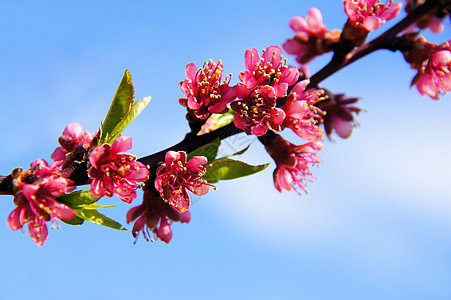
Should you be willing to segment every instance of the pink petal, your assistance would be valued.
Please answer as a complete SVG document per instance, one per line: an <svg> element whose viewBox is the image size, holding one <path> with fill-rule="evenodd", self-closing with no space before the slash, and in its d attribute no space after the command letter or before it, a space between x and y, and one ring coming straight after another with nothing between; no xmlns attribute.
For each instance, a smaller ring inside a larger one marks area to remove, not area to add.
<svg viewBox="0 0 451 300"><path fill-rule="evenodd" d="M189 81L194 82L195 80L196 75L198 71L198 69L195 65L194 63L188 63L185 69L185 76Z"/></svg>
<svg viewBox="0 0 451 300"><path fill-rule="evenodd" d="M128 180L135 182L143 182L147 180L150 173L148 170L142 163L135 161L136 162L133 162L132 166L137 169L130 173L126 178Z"/></svg>
<svg viewBox="0 0 451 300"><path fill-rule="evenodd" d="M274 68L276 68L279 66L282 59L281 54L282 54L282 50L277 46L274 45L267 47L266 50L263 55L262 55L265 61L265 63L271 62Z"/></svg>
<svg viewBox="0 0 451 300"><path fill-rule="evenodd" d="M235 113L234 119L235 120L233 120L236 127L240 129L244 129L248 126L245 122L245 120L241 117L239 113L237 113L236 115Z"/></svg>
<svg viewBox="0 0 451 300"><path fill-rule="evenodd" d="M60 161L65 160L66 156L66 155L68 152L61 147L57 147L53 152L51 155L51 159L54 161Z"/></svg>
<svg viewBox="0 0 451 300"><path fill-rule="evenodd" d="M366 18L363 24L365 28L369 31L373 31L378 29L384 22L381 18L374 16L370 16Z"/></svg>
<svg viewBox="0 0 451 300"><path fill-rule="evenodd" d="M94 178L90 185L91 193L94 197L102 197L105 195L106 189L100 180L96 178Z"/></svg>
<svg viewBox="0 0 451 300"><path fill-rule="evenodd" d="M172 237L172 232L171 228L166 219L167 218L162 218L160 224L160 225L157 230L157 234L160 239L166 243L168 243L171 241Z"/></svg>
<svg viewBox="0 0 451 300"><path fill-rule="evenodd" d="M227 106L227 102L223 101L209 107L208 110L209 112L214 113L223 113L225 109L226 111Z"/></svg>
<svg viewBox="0 0 451 300"><path fill-rule="evenodd" d="M253 135L260 136L265 135L268 130L268 126L264 124L261 123L256 125L251 128L251 132Z"/></svg>
<svg viewBox="0 0 451 300"><path fill-rule="evenodd" d="M281 125L283 122L285 118L285 113L282 109L278 108L274 108L271 113L272 115L272 121L277 125Z"/></svg>
<svg viewBox="0 0 451 300"><path fill-rule="evenodd" d="M256 79L254 77L251 71L247 71L243 74L244 73L240 73L241 76L240 77L241 81L251 90L255 88L258 83Z"/></svg>
<svg viewBox="0 0 451 300"><path fill-rule="evenodd" d="M293 39L288 39L287 41L282 44L284 45L282 45L286 52L290 54L297 54L301 52L304 48L303 46Z"/></svg>
<svg viewBox="0 0 451 300"><path fill-rule="evenodd" d="M39 190L39 186L38 185L30 184L25 184L22 189L22 192L26 199L31 200L31 197Z"/></svg>
<svg viewBox="0 0 451 300"><path fill-rule="evenodd" d="M284 83L276 84L273 87L275 92L275 96L280 98L285 96L287 95L288 85L287 83L283 82Z"/></svg>
<svg viewBox="0 0 451 300"><path fill-rule="evenodd" d="M122 136L115 139L115 140L111 146L111 152L115 154L122 152L126 152L126 151L131 149L132 147L132 137L128 137Z"/></svg>
<svg viewBox="0 0 451 300"><path fill-rule="evenodd" d="M199 103L195 97L191 96L189 96L188 99L187 105L190 109L195 110L200 109L198 108L202 107L202 103Z"/></svg>
<svg viewBox="0 0 451 300"><path fill-rule="evenodd" d="M63 136L64 135L70 136L73 140L76 140L78 136L82 131L82 127L80 124L76 123L71 123L66 126L63 132Z"/></svg>
<svg viewBox="0 0 451 300"><path fill-rule="evenodd" d="M7 222L7 223L11 230L15 231L23 227L22 226L22 225L19 218L20 212L22 208L20 207L16 207L10 214L8 217Z"/></svg>
<svg viewBox="0 0 451 300"><path fill-rule="evenodd" d="M142 231L146 223L146 220L145 215L142 215L139 219L138 218L134 224L132 231L132 236L136 238L139 234L140 231ZM143 230L143 234L145 235L145 233Z"/></svg>
<svg viewBox="0 0 451 300"><path fill-rule="evenodd" d="M295 67L289 67L289 68L284 70L282 74L281 81L285 82L290 86L296 83L296 82L299 77L299 70Z"/></svg>
<svg viewBox="0 0 451 300"><path fill-rule="evenodd" d="M67 184L67 179L60 177L59 177L50 181L42 186L42 188L49 192L54 196L56 197L60 196L66 192L68 183Z"/></svg>
<svg viewBox="0 0 451 300"><path fill-rule="evenodd" d="M288 191L290 191L292 186L293 179L291 175L283 166L276 168L276 169L273 174L275 187L280 193L284 189Z"/></svg>
<svg viewBox="0 0 451 300"><path fill-rule="evenodd" d="M128 224L134 221L138 216L142 215L142 214L144 210L142 205L141 205L134 207L129 210L128 211L126 214L126 220L127 224Z"/></svg>
<svg viewBox="0 0 451 300"><path fill-rule="evenodd" d="M187 168L197 168L202 166L208 163L208 161L206 157L202 156L194 156L186 165Z"/></svg>
<svg viewBox="0 0 451 300"><path fill-rule="evenodd" d="M310 82L308 79L305 79L296 84L293 88L291 92L292 93L296 93L299 98L303 93L304 93L306 88Z"/></svg>
<svg viewBox="0 0 451 300"><path fill-rule="evenodd" d="M192 189L191 192L192 192L197 196L201 196L207 194L209 192L209 188L210 186L206 184L199 186Z"/></svg>
<svg viewBox="0 0 451 300"><path fill-rule="evenodd" d="M130 204L131 203L132 203L135 198L136 200L137 195L136 191L134 189L126 188L120 188L120 189L115 191L114 193L123 201Z"/></svg>
<svg viewBox="0 0 451 300"><path fill-rule="evenodd" d="M235 91L236 91L236 94L239 99L243 99L247 97L250 93L250 91L248 87L244 84L241 83L237 84Z"/></svg>
<svg viewBox="0 0 451 300"><path fill-rule="evenodd" d="M310 23L311 27L316 27L314 28L321 26L323 22L322 15L319 9L315 8L310 8L308 11L308 15L311 16Z"/></svg>
<svg viewBox="0 0 451 300"><path fill-rule="evenodd" d="M180 214L180 222L183 223L189 223L191 219L191 215L190 211L186 211Z"/></svg>
<svg viewBox="0 0 451 300"><path fill-rule="evenodd" d="M173 151L168 151L165 155L165 163L169 165L170 164L174 161L177 161L181 159L181 154L179 152Z"/></svg>
<svg viewBox="0 0 451 300"><path fill-rule="evenodd" d="M246 70L253 71L255 67L255 65L259 62L260 58L258 52L255 48L251 48L253 49L246 50L245 55L245 66Z"/></svg>
<svg viewBox="0 0 451 300"><path fill-rule="evenodd" d="M266 98L276 98L276 93L273 87L268 85L266 85L258 89L258 92L261 97Z"/></svg>
<svg viewBox="0 0 451 300"><path fill-rule="evenodd" d="M100 167L97 163L102 156L103 156L105 152L105 148L104 146L100 146L91 151L91 152L89 155L89 160L91 164L94 168L99 169Z"/></svg>
<svg viewBox="0 0 451 300"><path fill-rule="evenodd" d="M335 130L338 135L343 138L348 138L351 134L353 129L353 125L352 122L346 121L339 118L333 118L333 122Z"/></svg>
<svg viewBox="0 0 451 300"><path fill-rule="evenodd" d="M305 19L301 17L297 16L296 16L289 20L289 25L294 31L298 32L303 31L307 31L308 29L308 25Z"/></svg>
<svg viewBox="0 0 451 300"><path fill-rule="evenodd" d="M47 227L44 221L38 221L36 217L35 221L30 221L28 225L28 228L29 234L32 239L38 246L42 246L45 243L48 233Z"/></svg>
<svg viewBox="0 0 451 300"><path fill-rule="evenodd" d="M182 213L188 210L190 206L190 201L189 196L183 197L185 196L178 196L180 197L175 197L171 198L170 205L176 210L181 213ZM186 195L186 190L185 193Z"/></svg>
<svg viewBox="0 0 451 300"><path fill-rule="evenodd" d="M402 3L400 2L396 2L398 3L392 3L387 11L383 13L381 17L385 20L390 20L394 18L399 14L402 7Z"/></svg>
<svg viewBox="0 0 451 300"><path fill-rule="evenodd" d="M55 213L56 217L62 220L72 220L76 215L74 211L72 209L65 205L61 203L55 203L54 207L56 211Z"/></svg>

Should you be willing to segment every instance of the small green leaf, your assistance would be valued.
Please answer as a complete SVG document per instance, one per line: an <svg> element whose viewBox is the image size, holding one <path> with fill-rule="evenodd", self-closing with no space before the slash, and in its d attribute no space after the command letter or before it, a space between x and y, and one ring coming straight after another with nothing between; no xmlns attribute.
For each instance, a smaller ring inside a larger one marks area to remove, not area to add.
<svg viewBox="0 0 451 300"><path fill-rule="evenodd" d="M210 183L214 183L220 180L228 180L242 177L254 174L261 171L265 169L269 164L254 166L248 164L240 161L233 160L226 158L222 158L211 162L211 167L207 168L207 172L203 177Z"/></svg>
<svg viewBox="0 0 451 300"><path fill-rule="evenodd" d="M92 203L94 204L86 204L80 205L77 207L75 208L79 209L92 210L103 208L110 208L118 206L116 205L103 205Z"/></svg>
<svg viewBox="0 0 451 300"><path fill-rule="evenodd" d="M119 86L116 92L109 110L102 125L102 135L100 139L100 144L107 142L107 135L111 137L111 133L116 125L125 117L131 108L133 102L134 96L134 88L130 72L126 70ZM112 138L108 138L110 140Z"/></svg>
<svg viewBox="0 0 451 300"><path fill-rule="evenodd" d="M210 116L208 120L209 124L215 124L211 127L209 127L210 131L211 129L212 131L227 125L231 123L233 121L235 113L234 111L230 109L229 111L223 114L215 114L215 113Z"/></svg>
<svg viewBox="0 0 451 300"><path fill-rule="evenodd" d="M107 138L109 143L112 143L116 138L120 136L122 131L141 113L150 101L152 97L148 96L134 103L133 104L128 112L117 124L112 130Z"/></svg>
<svg viewBox="0 0 451 300"><path fill-rule="evenodd" d="M122 225L115 221L94 210L86 209L74 209L75 212L77 216L78 217L87 221L100 225L108 227L119 230L126 230Z"/></svg>
<svg viewBox="0 0 451 300"><path fill-rule="evenodd" d="M85 221L81 218L77 216L76 216L71 220L60 220L63 222L69 225L82 225L84 222Z"/></svg>
<svg viewBox="0 0 451 300"><path fill-rule="evenodd" d="M81 191L76 191L69 194L66 194L58 197L57 200L58 201L67 205L70 207L76 207L81 205L90 204L97 202L100 198L101 197L94 197L91 192L91 190L85 190Z"/></svg>
<svg viewBox="0 0 451 300"><path fill-rule="evenodd" d="M216 139L216 140L211 143L204 145L193 151L188 154L187 159L188 160L189 160L195 156L205 156L209 162L213 161L216 157L218 152L218 148L219 148L221 142L219 138Z"/></svg>

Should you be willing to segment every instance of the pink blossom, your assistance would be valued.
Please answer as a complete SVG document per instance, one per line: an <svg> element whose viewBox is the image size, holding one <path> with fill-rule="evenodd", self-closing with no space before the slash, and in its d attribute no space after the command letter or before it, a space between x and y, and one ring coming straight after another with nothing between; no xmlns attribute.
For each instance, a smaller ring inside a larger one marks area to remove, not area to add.
<svg viewBox="0 0 451 300"><path fill-rule="evenodd" d="M362 27L368 31L372 31L376 30L383 24L387 21L392 19L396 17L399 13L402 7L402 2L392 3L392 0L387 0L385 4L381 4L379 0L345 0L344 5L346 13L348 16L351 23L356 27Z"/></svg>
<svg viewBox="0 0 451 300"><path fill-rule="evenodd" d="M245 65L246 71L240 73L239 78L244 83L239 83L236 87L236 91L238 98L245 98L253 91L266 85L270 85L274 89L276 97L284 97L287 93L288 87L296 83L300 73L296 67L286 67L286 59L283 61L282 50L277 46L269 46L264 52L261 59L256 49L250 49L245 52Z"/></svg>
<svg viewBox="0 0 451 300"><path fill-rule="evenodd" d="M276 131L282 130L280 126L285 118L285 114L283 110L276 107L276 95L274 89L270 86L264 86L254 91L244 99L232 102L231 107L236 113L234 117L234 123L237 128L243 129L248 134L252 134L258 136L264 135L269 129Z"/></svg>
<svg viewBox="0 0 451 300"><path fill-rule="evenodd" d="M77 123L71 123L66 126L64 130L62 135L60 136L58 140L61 146L55 149L51 156L52 160L57 161L64 161L67 154L73 151L80 145L85 149L89 147L92 140L92 137L90 133L82 130L82 126Z"/></svg>
<svg viewBox="0 0 451 300"><path fill-rule="evenodd" d="M358 102L359 98L345 98L344 94L338 94L334 95L330 95L327 99L322 101L318 104L319 108L323 110L326 114L323 118L325 130L327 135L330 140L333 130L342 138L348 138L352 133L354 127L356 127L356 122L355 122L353 113L358 114L362 109L351 105Z"/></svg>
<svg viewBox="0 0 451 300"><path fill-rule="evenodd" d="M62 177L58 172L61 162L55 162L49 166L46 161L40 159L34 161L31 165L31 169L27 171L14 174L14 190L15 194L14 198L14 202L17 206L10 214L7 221L10 228L14 231L22 228L24 224L28 223L28 231L33 241L40 246L45 243L48 233L46 221L50 221L57 226L59 226L57 219L66 220L70 220L75 217L75 213L67 206L56 201L55 198L64 194L71 190L68 186L70 180Z"/></svg>
<svg viewBox="0 0 451 300"><path fill-rule="evenodd" d="M435 47L431 50L425 60L421 63L417 62L411 65L418 67L418 73L412 81L412 85L415 85L422 96L427 95L434 99L438 100L441 95L445 94L451 90L451 52L450 41Z"/></svg>
<svg viewBox="0 0 451 300"><path fill-rule="evenodd" d="M186 79L180 83L180 86L187 98L180 98L179 103L188 108L198 119L205 119L212 113L224 113L228 111L227 104L236 98L235 91L235 87L229 87L230 78L221 83L223 72L223 65L221 61L215 62L211 61L205 62L202 68L197 68L194 63L190 63L186 66L185 73Z"/></svg>
<svg viewBox="0 0 451 300"><path fill-rule="evenodd" d="M280 192L284 190L290 191L293 186L298 188L307 194L306 187L308 181L313 181L314 177L310 170L311 168L319 163L321 159L316 153L318 151L322 148L321 142L312 142L297 146L285 140L280 135L275 135L270 142L265 144L266 150L276 162L277 166L273 174L275 187ZM299 194L300 192L296 188L295 189Z"/></svg>
<svg viewBox="0 0 451 300"><path fill-rule="evenodd" d="M207 158L203 156L195 156L186 163L186 153L182 151L177 152L173 151L168 151L165 156L165 162L160 165L156 171L157 175L155 182L155 187L163 199L179 212L184 212L188 210L190 205L190 199L186 189L198 196L207 194L211 185L202 177L206 171Z"/></svg>
<svg viewBox="0 0 451 300"><path fill-rule="evenodd" d="M181 213L177 211L161 198L159 194L155 194L145 189L144 194L143 203L140 205L129 210L126 217L128 223L135 221L133 228L132 233L136 240L141 232L146 240L152 240L158 238L168 244L172 238L171 222L189 223L191 216L190 212L188 211ZM151 232L153 232L153 237L151 236Z"/></svg>
<svg viewBox="0 0 451 300"><path fill-rule="evenodd" d="M132 137L119 137L114 141L112 145L106 144L96 148L89 154L89 161L91 165L89 172L89 176L92 180L91 185L91 191L93 196L98 197L117 195L122 201L130 203L137 197L136 190L140 185L140 183L145 182L149 176L149 172L143 164L137 161L135 156L128 153L119 153L131 149L132 145Z"/></svg>
<svg viewBox="0 0 451 300"><path fill-rule="evenodd" d="M331 45L339 40L340 31L338 30L329 31L323 23L321 12L316 8L311 8L308 12L308 16L303 18L297 16L292 18L289 23L290 27L295 31L295 35L293 39L288 39L283 45L283 47L288 53L296 55L296 60L300 63L304 64L307 63L317 56L327 52L331 51Z"/></svg>
<svg viewBox="0 0 451 300"><path fill-rule="evenodd" d="M444 8L442 12L433 11L435 12L421 17L417 20L416 24L411 27L407 30L409 32L415 30L415 25L420 29L428 28L434 33L439 33L443 32L444 28L443 20L442 19L448 14ZM405 9L407 13L410 13L412 10L420 5L424 4L425 0L403 0L406 4ZM442 18L437 17L436 15L442 15Z"/></svg>
<svg viewBox="0 0 451 300"><path fill-rule="evenodd" d="M313 89L305 90L309 82L308 78L296 84L292 90L286 102L282 107L286 114L286 117L283 123L283 126L291 129L300 137L306 141L312 142L321 140L323 136L323 133L318 124L323 120L320 115L322 112L314 104L321 100L320 97L325 91Z"/></svg>

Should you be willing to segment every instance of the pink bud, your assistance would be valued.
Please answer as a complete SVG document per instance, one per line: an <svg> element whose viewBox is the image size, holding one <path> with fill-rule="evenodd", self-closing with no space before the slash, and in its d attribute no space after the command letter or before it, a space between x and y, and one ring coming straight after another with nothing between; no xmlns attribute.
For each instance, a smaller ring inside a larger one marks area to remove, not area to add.
<svg viewBox="0 0 451 300"><path fill-rule="evenodd" d="M170 226L166 218L164 217L165 218L161 218L160 225L157 230L157 235L160 239L166 243L168 243L171 241L172 237L172 231Z"/></svg>
<svg viewBox="0 0 451 300"><path fill-rule="evenodd" d="M186 212L180 214L180 221L183 223L189 223L191 219L191 215L190 211L186 211Z"/></svg>

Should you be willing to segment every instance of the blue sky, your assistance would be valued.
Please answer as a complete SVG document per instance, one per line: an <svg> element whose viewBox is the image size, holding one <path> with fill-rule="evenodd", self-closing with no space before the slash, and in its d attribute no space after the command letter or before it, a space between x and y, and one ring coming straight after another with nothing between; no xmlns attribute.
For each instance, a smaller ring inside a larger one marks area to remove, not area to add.
<svg viewBox="0 0 451 300"><path fill-rule="evenodd" d="M277 193L272 184L273 165L263 172L245 179L218 183L218 190L194 200L191 224L173 224L174 237L169 246L161 242L148 243L141 239L135 244L130 232L119 232L91 224L80 227L62 225L60 230L52 230L44 247L36 247L29 237L8 228L6 218L14 207L11 196L1 196L0 208L5 221L0 229L1 246L0 299L80 299L178 299L435 299L451 299L451 223L450 150L451 106L449 95L438 101L421 97L409 87L413 72L398 53L384 51L362 59L323 82L324 86L335 92L363 98L359 105L367 111L358 117L360 125L349 140L326 141L322 155L324 162L314 171L318 179L308 187L309 194ZM104 117L125 69L131 70L138 100L150 94L152 100L148 107L125 131L124 135L133 136L133 153L142 156L158 151L179 141L187 130L183 109L177 101L182 95L177 83L184 79L184 69L188 61L200 65L207 59L222 59L226 73L233 73L232 81L237 83L237 74L244 69L244 50L251 48L263 49L272 44L280 45L293 35L287 24L292 15L304 16L312 5L320 8L328 28L340 28L346 20L341 0L305 1L236 1L219 2L145 1L19 1L0 1L1 10L0 87L3 113L0 119L0 174L5 175L18 166L26 167L36 158L48 159L57 144L57 138L68 123L78 122L89 131L95 131ZM252 142L251 149L241 158L255 165L272 161L256 140L243 135L224 142L230 149ZM102 204L118 204L116 208L103 211L125 225L125 212L132 207L114 198L102 200ZM313 61L312 72L324 65L330 55ZM451 32L448 24L443 36L430 38L438 42L448 40Z"/></svg>

